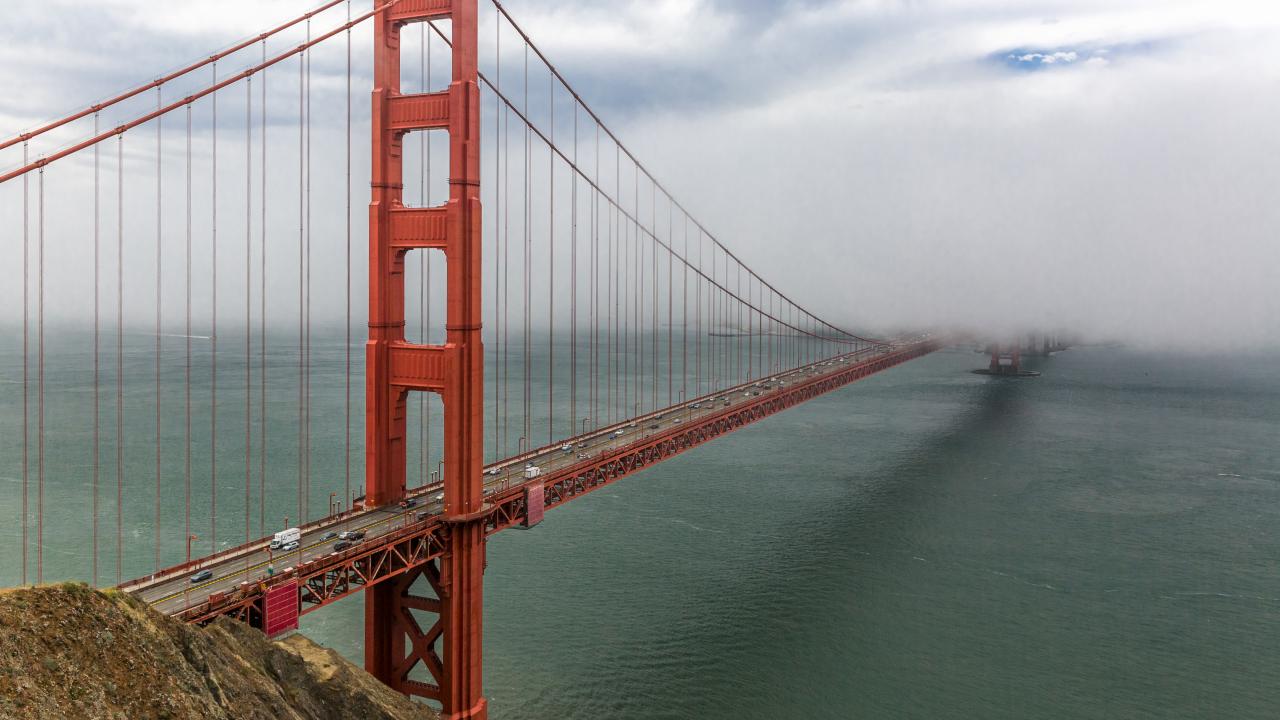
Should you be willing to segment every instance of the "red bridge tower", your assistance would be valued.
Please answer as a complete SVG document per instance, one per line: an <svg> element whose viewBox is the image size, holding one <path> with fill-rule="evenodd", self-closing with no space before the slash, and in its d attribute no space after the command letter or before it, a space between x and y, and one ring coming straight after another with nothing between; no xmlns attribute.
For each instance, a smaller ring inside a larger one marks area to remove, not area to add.
<svg viewBox="0 0 1280 720"><path fill-rule="evenodd" d="M481 338L481 234L477 0L401 0L375 16L375 63L372 102L372 200L370 208L370 281L366 437L367 504L374 507L396 503L404 496L406 480L405 419L408 392L440 392L444 410L444 519L449 525L446 553L437 561L367 588L365 664L370 673L394 689L441 702L445 719L487 718L487 705L482 693L482 599L484 563L483 440L483 350ZM405 343L404 260L410 251L443 251L447 265L446 342L442 347ZM452 26L452 82L444 92L405 95L400 92L400 32L405 24L450 18ZM444 206L414 209L403 205L403 138L408 132L447 131L449 135L449 199ZM424 577L435 597L411 595L412 585ZM433 613L436 621L424 632L412 610ZM409 679L410 672L422 665L431 681Z"/></svg>

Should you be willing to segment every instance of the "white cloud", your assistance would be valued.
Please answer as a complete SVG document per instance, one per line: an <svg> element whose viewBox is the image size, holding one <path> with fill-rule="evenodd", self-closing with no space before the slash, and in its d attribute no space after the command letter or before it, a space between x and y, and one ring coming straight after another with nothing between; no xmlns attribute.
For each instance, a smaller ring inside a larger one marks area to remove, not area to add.
<svg viewBox="0 0 1280 720"><path fill-rule="evenodd" d="M1280 262L1280 207L1271 196L1280 176L1271 158L1280 157L1280 101L1273 92L1280 75L1280 3L1245 0L844 0L764 6L713 0L509 1L505 4L566 74L594 93L587 96L653 170L724 240L801 300L849 322L927 322L995 328L1059 323L1159 342L1280 343L1280 298L1271 275ZM10 0L10 32L0 28L0 85L29 88L20 107L35 117L55 116L84 95L74 80L95 64L113 64L114 90L138 79L135 58L108 56L57 25L79 2ZM266 26L260 2L192 0L164 14L142 0L105 0L96 23L135 35L138 43L169 37L162 65L170 66ZM265 14L274 21L315 0L272 0ZM1054 67L1054 72L1015 72L1006 61ZM0 117L16 128L32 118Z"/></svg>

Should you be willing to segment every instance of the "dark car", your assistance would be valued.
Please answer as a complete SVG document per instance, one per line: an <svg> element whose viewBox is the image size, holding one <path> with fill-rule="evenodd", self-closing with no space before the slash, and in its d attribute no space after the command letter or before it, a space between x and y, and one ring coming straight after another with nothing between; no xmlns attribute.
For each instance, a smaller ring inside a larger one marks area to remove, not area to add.
<svg viewBox="0 0 1280 720"><path fill-rule="evenodd" d="M660 425L655 423L648 426L649 429L654 430L659 429Z"/></svg>
<svg viewBox="0 0 1280 720"><path fill-rule="evenodd" d="M408 498L402 501L398 504L402 508L411 508L417 506L417 500L413 498Z"/></svg>
<svg viewBox="0 0 1280 720"><path fill-rule="evenodd" d="M190 580L191 583L198 583L212 578L213 574L211 570L205 569L193 575Z"/></svg>
<svg viewBox="0 0 1280 720"><path fill-rule="evenodd" d="M338 537L338 533L331 531L325 534L320 540L325 541Z"/></svg>
<svg viewBox="0 0 1280 720"><path fill-rule="evenodd" d="M350 533L349 539L355 541L364 539L365 535L365 531L355 531Z"/></svg>
<svg viewBox="0 0 1280 720"><path fill-rule="evenodd" d="M352 542L346 540L342 540L334 544L333 549L334 552L339 552L349 548L352 546Z"/></svg>

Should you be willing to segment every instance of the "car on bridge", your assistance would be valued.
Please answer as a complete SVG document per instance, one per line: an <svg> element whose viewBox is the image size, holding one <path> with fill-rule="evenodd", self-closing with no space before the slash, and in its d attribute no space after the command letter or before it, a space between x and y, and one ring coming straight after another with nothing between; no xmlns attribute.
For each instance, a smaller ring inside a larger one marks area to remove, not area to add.
<svg viewBox="0 0 1280 720"><path fill-rule="evenodd" d="M198 572L191 577L190 582L194 584L208 580L212 578L213 574L212 570L207 569Z"/></svg>

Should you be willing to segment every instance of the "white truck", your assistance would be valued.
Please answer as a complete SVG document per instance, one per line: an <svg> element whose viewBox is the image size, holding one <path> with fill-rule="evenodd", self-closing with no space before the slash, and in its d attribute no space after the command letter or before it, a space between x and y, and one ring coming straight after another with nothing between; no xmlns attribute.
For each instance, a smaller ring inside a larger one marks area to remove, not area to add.
<svg viewBox="0 0 1280 720"><path fill-rule="evenodd" d="M526 479L532 479L540 476L541 472L541 468L538 466L529 466L524 468L523 475Z"/></svg>
<svg viewBox="0 0 1280 720"><path fill-rule="evenodd" d="M270 544L270 549L275 550L279 549L287 545L298 543L301 537L301 533L299 528L295 527L283 530L275 533Z"/></svg>

